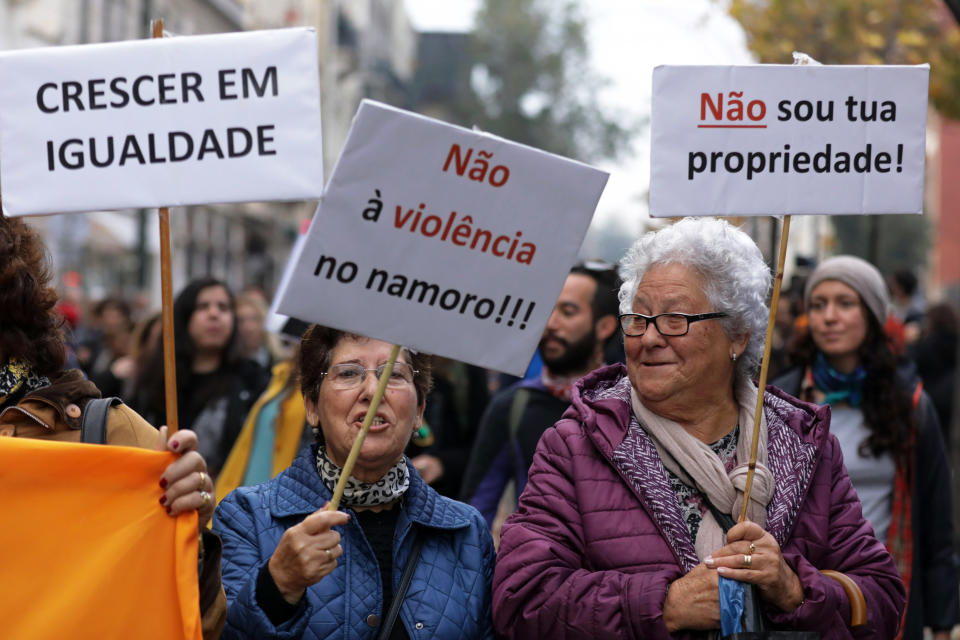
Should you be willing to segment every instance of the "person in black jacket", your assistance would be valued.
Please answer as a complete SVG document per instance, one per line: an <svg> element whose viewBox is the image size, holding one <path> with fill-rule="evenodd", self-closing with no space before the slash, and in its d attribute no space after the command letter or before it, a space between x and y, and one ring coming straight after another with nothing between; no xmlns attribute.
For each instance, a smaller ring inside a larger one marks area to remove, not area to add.
<svg viewBox="0 0 960 640"><path fill-rule="evenodd" d="M839 256L824 261L809 277L804 293L809 320L808 335L799 343L792 357L797 366L773 381L773 385L804 400L832 406L831 431L839 439L849 476L859 496L865 516L893 556L907 588L908 602L900 637L912 640L923 638L923 627L932 628L935 640L946 640L960 617L957 558L953 544L953 520L949 466L936 412L918 381L898 370L897 361L883 329L888 314L889 298L882 276L874 266L854 256Z"/></svg>
<svg viewBox="0 0 960 640"><path fill-rule="evenodd" d="M618 292L620 283L613 265L586 263L572 266L537 347L545 364L539 378L519 381L495 395L483 416L464 476L461 498L478 509L494 530L499 503L510 481L514 480L517 497L522 493L538 442L542 434L557 421L569 405L570 393L576 380L602 365L617 332Z"/></svg>
<svg viewBox="0 0 960 640"><path fill-rule="evenodd" d="M930 397L937 411L945 442L949 442L953 411L958 341L958 318L953 308L947 304L938 304L928 308L924 321L924 331L919 340L908 349L917 365L917 371L924 383L924 390Z"/></svg>
<svg viewBox="0 0 960 640"><path fill-rule="evenodd" d="M174 303L174 316L178 417L180 425L196 432L200 441L200 451L206 459L210 475L215 478L223 464L252 405L265 388L269 378L269 372L258 364L238 356L236 309L234 297L225 284L213 278L201 278L191 282L180 292ZM163 347L161 339L143 371L139 372L135 395L136 407L149 422L160 425L166 422L163 377Z"/></svg>

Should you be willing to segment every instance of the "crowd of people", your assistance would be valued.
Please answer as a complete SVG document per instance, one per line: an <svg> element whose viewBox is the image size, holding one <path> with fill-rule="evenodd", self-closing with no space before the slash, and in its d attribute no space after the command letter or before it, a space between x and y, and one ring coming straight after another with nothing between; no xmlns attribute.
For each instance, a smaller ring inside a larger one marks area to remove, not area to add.
<svg viewBox="0 0 960 640"><path fill-rule="evenodd" d="M0 217L0 427L4 435L74 440L87 402L102 395L124 401L110 409L106 443L173 450L181 457L160 479L170 515L197 509L201 544L200 605L206 638L625 638L698 638L719 629L725 579L752 585L766 628L816 632L823 638L922 638L925 627L941 640L960 622L960 595L948 455L958 332L956 311L945 303L924 308L912 273L883 274L863 259L840 255L825 260L784 291L777 313L770 381L756 422L757 384L773 278L756 244L741 230L717 219L686 219L639 238L618 266L587 261L570 269L525 378L512 379L460 362L402 349L337 511L325 510L390 354L390 344L343 331L303 325L283 339L264 330L269 299L253 287L238 293L210 276L189 282L175 297L174 316L179 433L166 438L161 316L115 295L88 304L54 290L40 237L20 220ZM760 443L755 467L748 460L754 436ZM753 468L753 488L743 509L746 478ZM866 605L865 621L854 617L857 601Z"/></svg>

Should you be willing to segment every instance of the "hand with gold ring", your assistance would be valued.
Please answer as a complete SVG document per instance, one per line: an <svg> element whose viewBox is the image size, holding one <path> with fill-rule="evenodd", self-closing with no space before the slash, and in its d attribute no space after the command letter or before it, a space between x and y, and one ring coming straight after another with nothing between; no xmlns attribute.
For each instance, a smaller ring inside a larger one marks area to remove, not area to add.
<svg viewBox="0 0 960 640"><path fill-rule="evenodd" d="M179 430L168 439L166 426L160 428L157 449L168 450L180 456L166 468L159 481L159 485L165 491L159 500L170 516L175 516L188 511L197 510L199 528L205 528L212 516L215 504L213 496L213 483L206 471L206 462L197 450L197 435L189 430Z"/></svg>
<svg viewBox="0 0 960 640"><path fill-rule="evenodd" d="M349 515L341 511L331 511L321 508L284 532L275 550L268 561L268 569L278 589L288 603L297 604L303 596L307 587L317 583L336 569L338 563L337 559L343 552L340 542L340 534L333 527L345 525L349 520Z"/></svg>
<svg viewBox="0 0 960 640"><path fill-rule="evenodd" d="M804 600L803 588L797 575L784 559L778 543L772 536L756 523L746 521L731 528L727 535L727 545L710 555L704 562L708 567L716 569L722 576L740 581L757 585L762 598L786 612L793 612Z"/></svg>

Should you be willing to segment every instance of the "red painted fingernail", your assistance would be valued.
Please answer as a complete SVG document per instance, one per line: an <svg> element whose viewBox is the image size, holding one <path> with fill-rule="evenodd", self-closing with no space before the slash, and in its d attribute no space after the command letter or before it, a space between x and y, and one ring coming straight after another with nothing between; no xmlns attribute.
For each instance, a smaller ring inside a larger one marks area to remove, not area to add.
<svg viewBox="0 0 960 640"><path fill-rule="evenodd" d="M177 450L180 445L179 441L175 441L171 444L171 448L175 450Z"/></svg>
<svg viewBox="0 0 960 640"><path fill-rule="evenodd" d="M168 515L171 514L171 507L167 506L166 508L166 512Z"/></svg>
<svg viewBox="0 0 960 640"><path fill-rule="evenodd" d="M161 478L159 485L162 488L166 488L167 484L167 480L165 478Z"/></svg>
<svg viewBox="0 0 960 640"><path fill-rule="evenodd" d="M162 505L166 503L167 498L165 494L160 497L159 502Z"/></svg>

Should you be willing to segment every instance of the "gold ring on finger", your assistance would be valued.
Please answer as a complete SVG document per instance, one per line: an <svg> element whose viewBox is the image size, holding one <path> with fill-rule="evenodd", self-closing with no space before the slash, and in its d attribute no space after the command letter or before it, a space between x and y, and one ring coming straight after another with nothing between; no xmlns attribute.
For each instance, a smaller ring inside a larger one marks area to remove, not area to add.
<svg viewBox="0 0 960 640"><path fill-rule="evenodd" d="M751 568L752 564L752 555L750 554L746 554L744 555L743 564L744 568L749 569Z"/></svg>
<svg viewBox="0 0 960 640"><path fill-rule="evenodd" d="M209 506L211 502L211 497L209 493L205 491L201 491L200 494L202 502L202 508Z"/></svg>
<svg viewBox="0 0 960 640"><path fill-rule="evenodd" d="M331 549L328 548L324 550L326 552L328 556L328 560L333 560L333 554Z"/></svg>
<svg viewBox="0 0 960 640"><path fill-rule="evenodd" d="M205 473L206 472L201 471L199 472L200 478L200 483L199 488L202 492L205 488L207 477Z"/></svg>
<svg viewBox="0 0 960 640"><path fill-rule="evenodd" d="M748 550L749 554L754 554L756 550L756 548L754 543L750 543Z"/></svg>

